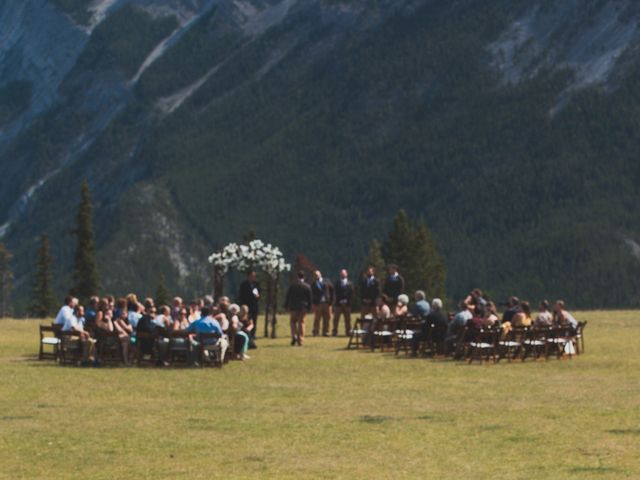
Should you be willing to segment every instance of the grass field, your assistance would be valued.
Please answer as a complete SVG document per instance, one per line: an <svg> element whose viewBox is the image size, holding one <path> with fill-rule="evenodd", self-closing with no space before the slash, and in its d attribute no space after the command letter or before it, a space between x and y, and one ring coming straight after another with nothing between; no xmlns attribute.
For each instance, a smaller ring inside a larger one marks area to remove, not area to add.
<svg viewBox="0 0 640 480"><path fill-rule="evenodd" d="M89 478L93 479L148 478L380 478L489 479L572 478L579 479L640 478L640 312L585 312L576 316L589 322L586 332L586 354L571 360L474 366L450 361L398 358L391 354L345 351L346 339L309 339L304 348L290 347L286 338L262 340L248 362L234 362L219 369L86 368L62 367L35 359L38 338L36 321L0 320L0 478ZM284 317L279 331L285 334Z"/></svg>

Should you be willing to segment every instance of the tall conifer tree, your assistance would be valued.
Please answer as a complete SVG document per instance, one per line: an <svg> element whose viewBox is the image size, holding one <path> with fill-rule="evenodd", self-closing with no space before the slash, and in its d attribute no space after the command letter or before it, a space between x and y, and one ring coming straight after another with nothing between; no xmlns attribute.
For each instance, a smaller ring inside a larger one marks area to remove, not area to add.
<svg viewBox="0 0 640 480"><path fill-rule="evenodd" d="M155 295L155 302L158 307L166 305L169 306L170 304L169 292L167 288L164 274L161 273L159 279Z"/></svg>
<svg viewBox="0 0 640 480"><path fill-rule="evenodd" d="M51 289L52 263L50 252L48 236L44 233L41 237L40 245L38 249L37 260L37 269L34 280L30 310L31 315L37 318L45 318L54 313L54 310L56 305L54 296Z"/></svg>
<svg viewBox="0 0 640 480"><path fill-rule="evenodd" d="M11 253L6 248L4 244L0 244L0 318L4 318L9 313L10 307L10 297L13 286L13 273L10 264L13 257Z"/></svg>
<svg viewBox="0 0 640 480"><path fill-rule="evenodd" d="M73 232L77 239L73 277L73 286L71 290L72 294L79 298L81 302L86 302L92 295L96 295L100 287L98 274L95 257L95 238L92 223L92 209L89 186L86 180L82 183L81 192L81 199L76 219L76 227Z"/></svg>

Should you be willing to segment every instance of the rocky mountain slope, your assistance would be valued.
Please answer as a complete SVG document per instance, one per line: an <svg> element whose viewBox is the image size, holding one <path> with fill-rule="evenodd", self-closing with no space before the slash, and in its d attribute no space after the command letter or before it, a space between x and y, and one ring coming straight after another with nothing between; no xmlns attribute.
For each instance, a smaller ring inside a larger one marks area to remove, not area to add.
<svg viewBox="0 0 640 480"><path fill-rule="evenodd" d="M161 272L174 290L191 297L209 289L207 253L255 227L260 237L280 245L290 255L302 251L330 273L343 264L357 270L371 237L382 238L399 207L426 220L440 244L449 268L449 292L454 299L478 284L498 298L514 293L533 299L562 296L583 307L638 305L640 221L637 214L639 90L637 79L640 8L631 0L500 0L493 2L472 0L27 0L0 3L0 234L16 255L16 304L20 309L28 295L38 234L49 232L57 265L56 282L61 293L68 282L73 245L70 233L81 179L89 180L96 204L99 261L106 291L152 293Z"/></svg>

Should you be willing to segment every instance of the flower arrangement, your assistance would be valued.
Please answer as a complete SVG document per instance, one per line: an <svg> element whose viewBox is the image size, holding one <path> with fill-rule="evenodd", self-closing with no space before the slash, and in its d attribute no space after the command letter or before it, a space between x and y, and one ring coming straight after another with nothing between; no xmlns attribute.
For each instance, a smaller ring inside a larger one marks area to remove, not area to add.
<svg viewBox="0 0 640 480"><path fill-rule="evenodd" d="M235 268L241 271L246 271L255 268L260 268L266 272L274 279L279 273L291 270L291 265L285 262L283 255L279 248L265 243L258 239L245 244L230 243L221 250L212 254L208 260L215 266L221 269L223 274L227 272L230 268Z"/></svg>

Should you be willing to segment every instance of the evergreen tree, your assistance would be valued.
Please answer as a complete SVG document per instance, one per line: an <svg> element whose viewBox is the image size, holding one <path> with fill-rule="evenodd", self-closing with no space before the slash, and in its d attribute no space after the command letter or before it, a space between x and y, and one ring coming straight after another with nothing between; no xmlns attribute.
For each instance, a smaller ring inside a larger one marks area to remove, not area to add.
<svg viewBox="0 0 640 480"><path fill-rule="evenodd" d="M0 318L4 318L9 312L10 300L10 296L13 285L13 273L10 266L12 255L6 248L4 244L0 244Z"/></svg>
<svg viewBox="0 0 640 480"><path fill-rule="evenodd" d="M76 220L76 227L73 233L77 238L77 242L73 275L73 286L71 290L72 294L79 298L81 302L86 302L92 295L96 295L99 289L99 279L95 257L95 239L92 224L92 209L89 186L85 179L82 185L81 192L81 199Z"/></svg>
<svg viewBox="0 0 640 480"><path fill-rule="evenodd" d="M394 220L392 229L387 240L384 243L382 249L382 255L387 264L397 264L401 273L405 276L405 270L412 264L414 255L414 231L410 221L405 211L401 209L397 214Z"/></svg>
<svg viewBox="0 0 640 480"><path fill-rule="evenodd" d="M385 261L382 253L382 249L380 243L377 239L373 239L370 244L369 250L367 258L363 267L362 273L364 274L369 266L373 266L376 272L376 276L382 281L385 275Z"/></svg>
<svg viewBox="0 0 640 480"><path fill-rule="evenodd" d="M429 298L438 297L446 300L446 268L442 257L431 234L423 219L413 225L409 218L404 210L400 210L394 220L393 227L382 249L382 255L386 264L396 264L405 280L405 293L410 294L419 289L424 290Z"/></svg>
<svg viewBox="0 0 640 480"><path fill-rule="evenodd" d="M166 286L165 278L164 274L160 274L159 281L156 290L155 298L155 302L157 306L170 305L170 295L168 290Z"/></svg>
<svg viewBox="0 0 640 480"><path fill-rule="evenodd" d="M412 249L413 261L404 267L406 287L408 293L420 289L424 290L429 298L438 297L446 301L446 267L443 259L431 234L424 221L420 220L416 225L413 231L412 240L413 244Z"/></svg>
<svg viewBox="0 0 640 480"><path fill-rule="evenodd" d="M53 313L56 305L54 297L51 289L52 279L51 265L52 261L50 254L48 235L42 234L37 256L37 270L35 275L32 293L32 302L30 308L31 315L37 318L45 318Z"/></svg>

